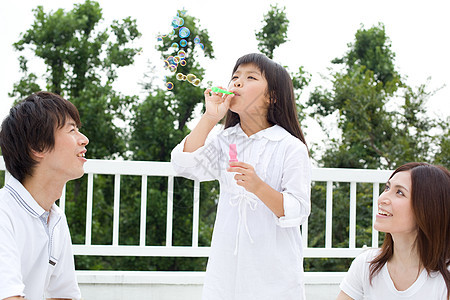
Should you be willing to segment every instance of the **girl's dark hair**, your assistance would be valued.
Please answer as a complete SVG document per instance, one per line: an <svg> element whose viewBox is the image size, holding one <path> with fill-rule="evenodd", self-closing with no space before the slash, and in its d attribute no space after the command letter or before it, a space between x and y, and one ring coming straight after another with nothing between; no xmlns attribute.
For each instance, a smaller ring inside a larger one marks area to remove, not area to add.
<svg viewBox="0 0 450 300"><path fill-rule="evenodd" d="M56 129L64 126L67 118L73 119L79 128L81 124L79 114L77 108L70 102L55 94L48 92L38 92L26 98L10 109L9 115L2 122L0 133L0 145L7 170L11 173L11 175L21 182L28 176L32 175L33 169L37 163L33 158L32 151L42 152L53 149L55 142L54 134Z"/></svg>
<svg viewBox="0 0 450 300"><path fill-rule="evenodd" d="M397 173L406 171L410 171L411 177L411 203L412 209L417 225L417 234L415 245L418 250L421 265L426 269L429 274L432 271L441 272L448 290L447 297L450 297L450 274L448 267L450 264L450 173L446 168L425 163L416 162L412 162L401 166L395 170L390 179ZM391 234L387 232L381 249L381 253L370 262L370 282L393 255L394 242Z"/></svg>
<svg viewBox="0 0 450 300"><path fill-rule="evenodd" d="M268 84L268 88L267 92L269 96L270 100L267 116L268 122L273 125L277 124L302 141L306 146L306 142L298 120L292 81L288 73L285 68L263 55L264 54L252 53L243 56L238 59L233 69L233 75L240 65L253 64L259 69L265 78ZM231 127L240 122L239 115L229 110L225 119L225 128Z"/></svg>

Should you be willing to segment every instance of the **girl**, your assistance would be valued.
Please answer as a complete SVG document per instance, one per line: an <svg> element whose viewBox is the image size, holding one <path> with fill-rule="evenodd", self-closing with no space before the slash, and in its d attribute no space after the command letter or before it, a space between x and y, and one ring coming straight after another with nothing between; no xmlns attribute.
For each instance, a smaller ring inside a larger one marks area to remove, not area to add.
<svg viewBox="0 0 450 300"><path fill-rule="evenodd" d="M450 281L450 172L445 168L422 163L406 163L394 171L387 183L385 190L378 199L378 212L373 228L386 233L385 239L381 249L371 249L359 255L353 262L346 276L340 286L341 290L338 300L353 299L449 299Z"/></svg>
<svg viewBox="0 0 450 300"><path fill-rule="evenodd" d="M203 291L203 299L259 299L304 299L302 243L299 225L306 221L310 211L310 193L311 167L305 140L297 118L292 82L286 70L261 54L249 54L237 59L228 88L234 95L215 94L208 88L205 92L206 110L196 127L172 152L172 164L179 175L203 181L218 179L220 183L220 196ZM214 137L207 137L211 130L226 114L225 129ZM229 163L230 144L236 144L238 162Z"/></svg>

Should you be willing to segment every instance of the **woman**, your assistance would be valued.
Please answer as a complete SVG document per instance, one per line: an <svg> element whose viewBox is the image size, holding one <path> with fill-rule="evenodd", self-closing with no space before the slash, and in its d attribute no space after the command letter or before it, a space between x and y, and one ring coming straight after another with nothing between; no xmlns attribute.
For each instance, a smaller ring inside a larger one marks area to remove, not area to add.
<svg viewBox="0 0 450 300"><path fill-rule="evenodd" d="M337 300L356 299L449 299L450 281L450 172L445 168L424 163L413 162L404 165L395 170L386 184L386 188L378 200L378 212L374 226L376 230L387 233L381 249L372 249L364 252L355 259L340 286L341 290Z"/></svg>

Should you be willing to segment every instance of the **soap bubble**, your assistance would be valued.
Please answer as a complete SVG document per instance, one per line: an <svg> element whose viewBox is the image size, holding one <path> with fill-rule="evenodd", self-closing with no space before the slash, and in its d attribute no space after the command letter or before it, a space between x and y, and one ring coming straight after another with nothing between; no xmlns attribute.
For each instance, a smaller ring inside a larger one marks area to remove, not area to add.
<svg viewBox="0 0 450 300"><path fill-rule="evenodd" d="M204 45L201 43L197 44L200 46L203 51L204 49Z"/></svg>
<svg viewBox="0 0 450 300"><path fill-rule="evenodd" d="M168 60L164 60L164 68L168 68L170 65L169 61Z"/></svg>
<svg viewBox="0 0 450 300"><path fill-rule="evenodd" d="M186 57L186 52L183 50L179 50L178 53L177 53L180 58L183 59Z"/></svg>
<svg viewBox="0 0 450 300"><path fill-rule="evenodd" d="M170 65L177 65L177 61L176 63L175 60L174 55L173 57L172 55L168 57L167 60L168 61Z"/></svg>
<svg viewBox="0 0 450 300"><path fill-rule="evenodd" d="M183 78L185 75L181 73L177 73L176 78L176 79L180 81L184 79Z"/></svg>
<svg viewBox="0 0 450 300"><path fill-rule="evenodd" d="M187 38L190 37L191 32L190 29L185 26L184 27L185 21L182 17L184 13L178 12L176 16L172 20L171 27L169 27L171 31L169 35L163 35L159 34L156 39L160 42L169 42L170 47L168 51L172 51L172 55L168 56L164 61L164 66L167 71L167 69L173 74L164 76L164 80L167 90L172 91L174 88L174 84L175 80L182 81L187 81L196 87L200 85L202 81L193 74L188 74L186 75L181 72L177 71L178 65L187 66L187 48L180 48L183 47L188 47L190 44ZM197 35L194 40L194 46L198 44L204 50L204 45L200 43L200 39ZM156 45L159 49L161 46ZM175 42L179 40L179 43Z"/></svg>
<svg viewBox="0 0 450 300"><path fill-rule="evenodd" d="M169 71L173 72L173 73L177 71L177 66L175 65L170 65L169 67Z"/></svg>
<svg viewBox="0 0 450 300"><path fill-rule="evenodd" d="M189 36L190 34L190 30L186 27L181 27L179 30L179 37L183 39Z"/></svg>
<svg viewBox="0 0 450 300"><path fill-rule="evenodd" d="M188 82L192 83L196 78L197 77L193 74L188 74L187 77Z"/></svg>
<svg viewBox="0 0 450 300"><path fill-rule="evenodd" d="M183 25L184 23L184 19L178 16L174 17L174 18L172 22L172 26L175 28L176 28Z"/></svg>

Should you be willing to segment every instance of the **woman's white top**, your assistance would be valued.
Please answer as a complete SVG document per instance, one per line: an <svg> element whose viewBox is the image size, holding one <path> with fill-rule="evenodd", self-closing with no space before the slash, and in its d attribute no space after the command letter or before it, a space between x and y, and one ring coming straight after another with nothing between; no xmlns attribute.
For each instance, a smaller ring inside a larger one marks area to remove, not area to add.
<svg viewBox="0 0 450 300"><path fill-rule="evenodd" d="M220 195L203 291L203 299L209 300L216 299L261 299L304 299L302 240L300 233L300 225L307 220L310 210L311 165L306 146L298 139L279 126L275 125L248 137L238 125L222 130L218 135L208 138L204 146L191 153L183 152L185 138L172 152L172 164L178 175L201 181L220 180ZM229 144L237 144L237 159L253 166L258 176L273 188L282 193L285 216L279 218L257 197L236 184L234 177L235 173L225 171L229 165Z"/></svg>
<svg viewBox="0 0 450 300"><path fill-rule="evenodd" d="M380 249L371 249L365 251L356 257L346 275L340 285L341 290L345 292L347 295L356 300L363 299L373 299L392 300L397 299L420 300L428 299L431 300L442 300L447 299L447 288L440 272L431 272L430 274L424 269L413 284L407 289L403 291L397 290L388 272L387 264L385 264L377 275L372 280L372 285L369 281L369 271L370 262L380 253Z"/></svg>

